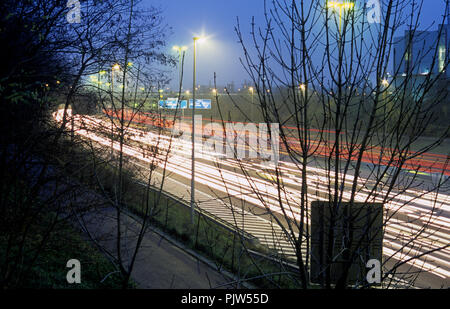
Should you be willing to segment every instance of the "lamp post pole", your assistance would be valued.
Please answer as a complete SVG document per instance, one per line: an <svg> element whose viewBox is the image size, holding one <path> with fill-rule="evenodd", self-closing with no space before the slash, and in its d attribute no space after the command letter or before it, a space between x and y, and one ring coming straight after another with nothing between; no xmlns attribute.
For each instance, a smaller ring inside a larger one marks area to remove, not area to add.
<svg viewBox="0 0 450 309"><path fill-rule="evenodd" d="M114 151L114 123L113 125L114 119L114 80L115 76L114 75L114 71L119 70L120 70L120 65L118 64L116 64L112 67L111 72L111 90L112 94L111 101L112 99L111 106L112 104L111 109L111 158L113 157Z"/></svg>
<svg viewBox="0 0 450 309"><path fill-rule="evenodd" d="M191 172L191 199L190 203L191 209L191 221L194 225L195 205L195 111L196 103L195 99L196 89L196 43L199 38L194 36L193 59L193 96L192 119L192 155L191 159L192 163Z"/></svg>
<svg viewBox="0 0 450 309"><path fill-rule="evenodd" d="M342 3L335 1L328 1L327 4L327 8L332 9L335 11L339 10L338 11L339 17L339 26L338 24L339 32L339 36L342 37L342 18L343 12L345 15L346 10L350 10L354 9L355 5L355 3L347 0Z"/></svg>
<svg viewBox="0 0 450 309"><path fill-rule="evenodd" d="M182 56L183 48L180 48L178 52L179 52L179 93L178 97L181 98L182 86L182 66L183 57ZM184 110L181 105L181 102L180 104L182 115L183 122L184 120ZM178 102L177 103L178 105Z"/></svg>
<svg viewBox="0 0 450 309"><path fill-rule="evenodd" d="M114 66L111 71L111 90L112 94L111 99L111 158L113 158L113 136L114 138L113 129L113 116L114 110L113 112L114 106L114 70Z"/></svg>
<svg viewBox="0 0 450 309"><path fill-rule="evenodd" d="M182 85L182 63L184 56L184 54L187 49L187 47L185 46L180 46L182 47L176 46L174 46L173 49L177 51L179 56L178 70L179 70L178 74L179 82L178 87L179 85L179 97L181 97ZM184 120L184 110L182 107L182 117Z"/></svg>
<svg viewBox="0 0 450 309"><path fill-rule="evenodd" d="M252 121L255 121L254 104L254 88L252 87L250 87L249 90L251 93L251 113Z"/></svg>

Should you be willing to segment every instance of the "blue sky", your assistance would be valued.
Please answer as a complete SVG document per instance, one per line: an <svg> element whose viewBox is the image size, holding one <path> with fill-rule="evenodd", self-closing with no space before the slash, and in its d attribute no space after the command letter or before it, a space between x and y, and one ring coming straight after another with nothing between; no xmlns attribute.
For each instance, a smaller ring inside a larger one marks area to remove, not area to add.
<svg viewBox="0 0 450 309"><path fill-rule="evenodd" d="M236 17L240 18L241 25L248 32L252 16L255 16L257 24L263 25L264 0L143 0L147 3L162 8L166 22L172 27L172 34L169 38L167 49L171 49L173 45L187 45L190 49L186 54L184 88L192 88L192 37L202 33L208 36L208 41L198 46L198 52L197 79L200 84L208 85L213 79L214 72L217 73L218 84L223 85L233 81L239 86L247 77L239 61L242 51L237 39L234 29L236 25ZM424 4L421 21L424 28L444 14L444 0L424 0ZM175 86L177 73L174 72L174 84Z"/></svg>
<svg viewBox="0 0 450 309"><path fill-rule="evenodd" d="M247 27L251 20L251 16L262 16L263 10L263 0L145 0L162 8L167 22L173 28L173 34L169 37L168 48L177 45L187 45L189 49L186 54L185 67L185 84L187 88L192 88L192 55L193 37L198 34L205 35L209 38L203 43L198 45L197 54L197 79L201 84L208 85L211 81L213 85L214 72L217 72L217 83L223 85L233 81L239 84L246 78L239 60L241 52L234 29L237 15L242 19L242 23Z"/></svg>

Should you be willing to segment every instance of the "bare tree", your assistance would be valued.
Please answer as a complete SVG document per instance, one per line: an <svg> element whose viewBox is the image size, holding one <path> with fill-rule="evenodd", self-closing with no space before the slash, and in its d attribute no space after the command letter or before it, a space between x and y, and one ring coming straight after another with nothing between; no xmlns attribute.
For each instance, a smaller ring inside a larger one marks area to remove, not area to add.
<svg viewBox="0 0 450 309"><path fill-rule="evenodd" d="M92 25L88 23L76 31L80 45L85 46L81 50L78 77L79 87L85 92L91 92L96 98L105 119L87 117L80 115L71 119L76 119L75 132L86 131L108 140L111 146L111 155L107 157L102 149L103 145L91 141L88 136L81 135L82 139L89 144L95 161L92 173L109 205L114 208L115 231L114 246L102 243L88 231L93 227L87 223L84 215L80 221L85 229L94 240L114 261L121 276L124 288L128 287L137 256L150 222L160 208L161 188L155 200L150 198L155 190L153 186L154 170L166 162L170 152L170 142L164 145L165 140L160 138L163 128L156 126L156 132L148 131L145 138L136 135L144 133L133 128L134 123L144 115L144 110L155 101L155 86L168 82L164 72L157 68L175 63L172 58L159 51L164 45L165 26L161 18L159 8L144 8L139 1L117 1L110 4L117 7L114 12L110 11L100 20L95 19L102 14L95 10L89 15ZM130 157L129 149L137 146L141 147L146 164L145 168L140 168ZM137 208L144 219L138 227L130 226L129 217L134 208ZM130 181L142 181L147 184L144 191L135 190L130 194ZM131 205L130 196L137 191L142 195L141 205ZM112 179L107 179L97 176L105 169L111 170ZM107 34L97 31L99 22L104 28ZM100 75L110 75L106 80L96 77ZM79 79L84 75L90 78L82 82ZM156 121L162 116L151 116L151 120ZM145 140L150 135L155 136L155 140ZM161 182L162 189L165 176L163 174Z"/></svg>
<svg viewBox="0 0 450 309"><path fill-rule="evenodd" d="M244 52L241 61L255 88L264 122L268 126L272 123L279 123L282 158L288 165L281 164L266 167L264 182L276 190L269 196L258 188L259 179L252 177L247 165L240 164L254 198L284 235L294 250L300 286L307 289L311 283L311 259L321 259L316 252L311 252L311 242L317 235L311 235L311 202L326 201L322 206L328 213L328 225L324 233L327 239L319 282L323 288L344 288L349 286L370 287L363 277L356 282L348 282L353 265L360 260L367 262L368 243L361 240L350 224L360 215L348 213L346 220L341 213L357 205L384 204L383 224L378 226L375 219L367 221L360 232L373 242L375 235L369 231L375 228L384 231L383 284L386 288L399 281L413 283L419 273L433 269L426 262L426 257L436 255L438 251L447 256L449 244L435 235L441 228L446 229L440 218L448 202L448 196L441 193L448 180L448 155L428 166L428 171L435 174L437 181L423 180L420 175L426 167L421 165L420 157L447 141L450 126L446 122L435 131L432 140L422 138L432 123L440 121L439 109L448 102L448 87L437 87L440 82L448 83L445 74L448 64L448 56L438 65L438 51L444 35L444 26L438 26L438 35L430 45L420 44L420 15L423 1L400 1L386 0L381 2L380 23L374 23L367 17L374 12L363 3L340 5L317 1L265 1L265 25L259 28L253 18L250 35L243 33L238 19L236 31ZM404 73L397 63L390 81L388 72L393 65L392 56L399 37L404 37L402 30L407 30L406 46L420 50L413 60L407 53L400 61L405 68ZM426 57L432 57L430 72L419 80L416 72ZM437 24L444 24L448 20L449 2L443 1L446 8ZM294 182L289 181L288 174L298 175ZM337 278L335 272L338 262L342 267ZM419 216L408 214L412 208Z"/></svg>
<svg viewBox="0 0 450 309"><path fill-rule="evenodd" d="M1 202L2 224L1 243L2 255L0 285L4 288L18 287L23 284L43 253L51 248L52 241L68 217L64 209L71 200L72 194L80 189L76 184L68 182L64 174L64 165L59 165L61 161L61 148L52 142L61 133L50 125L52 107L58 75L72 71L65 58L60 52L65 46L58 34L65 25L67 8L54 1L4 1L1 5L2 16L1 25L2 30L1 41L7 53L4 58L5 63L1 72L2 117L1 166Z"/></svg>
<svg viewBox="0 0 450 309"><path fill-rule="evenodd" d="M136 237L137 241L130 259L123 259L123 249L120 229L123 225L122 212L125 208L124 169L127 160L123 148L126 141L133 142L128 129L135 116L141 112L151 98L154 84L167 82L163 66L175 62L161 51L167 27L162 20L159 8L143 7L138 1L82 1L81 23L69 24L65 18L69 10L62 1L37 1L4 1L0 7L3 13L1 41L8 47L9 55L2 69L0 90L4 99L2 106L2 130L9 133L2 135L1 152L1 203L2 221L1 247L2 251L0 283L3 288L20 286L43 251L48 250L53 236L57 234L59 226L77 219L88 235L93 236L83 219L108 201L117 210L118 234L116 255L100 242L96 242L116 266L122 276L123 287L128 287L135 258L149 222L143 224ZM81 136L79 132L111 133L110 126L91 128L88 122L92 118L76 116L82 112L88 114L100 109L113 111L107 119L113 128L114 137L119 141L118 157L104 157L97 144ZM110 86L93 83L92 77L106 72L115 64L120 64L123 73L115 87L124 90L119 93ZM164 152L157 147L146 151L151 159L145 176L164 160ZM100 196L94 189L105 188L105 179L97 176L111 166L115 177L109 192L100 189ZM157 202L150 204L150 188L146 187L143 212L151 217ZM35 230L43 218L47 221L38 234ZM89 187L93 178L98 180L94 188ZM125 119L130 108L130 117ZM95 108L88 107L94 102Z"/></svg>

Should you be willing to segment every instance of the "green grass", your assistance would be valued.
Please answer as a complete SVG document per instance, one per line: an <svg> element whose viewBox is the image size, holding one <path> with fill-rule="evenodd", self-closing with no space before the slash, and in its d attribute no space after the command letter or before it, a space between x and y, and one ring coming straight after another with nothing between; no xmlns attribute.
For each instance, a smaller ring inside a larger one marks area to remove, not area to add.
<svg viewBox="0 0 450 309"><path fill-rule="evenodd" d="M81 238L78 232L68 225L64 224L58 228L58 233L55 233L49 240L48 244L21 283L20 288L30 288L45 289L49 288L56 289L117 289L121 288L121 283L117 274L113 274L108 277L102 282L107 275L115 271L113 265L94 247L89 243ZM80 261L81 267L81 284L69 284L66 279L67 272L71 269L66 267L66 263L71 259L76 259Z"/></svg>
<svg viewBox="0 0 450 309"><path fill-rule="evenodd" d="M185 206L163 194L158 198L159 192L150 189L148 200L149 210L147 219L155 226L164 231L188 247L213 261L221 269L225 269L244 278L260 277L264 274L276 274L267 279L255 279L250 282L262 288L272 288L276 287L289 288L299 288L293 274L276 275L281 272L281 266L277 263L262 259L255 260L246 252L245 247L265 254L269 253L268 248L241 241L239 236L217 223L203 216L196 216L195 225L192 227L190 208ZM94 168L92 153L79 147L71 150L63 160L70 163L67 167L67 173L77 178L92 188L97 190L101 189L96 180L100 180L102 189L113 198L118 179L115 175L115 168L105 163L95 165L95 180L91 175ZM125 164L123 187L123 201L130 211L143 217L146 212L146 187L136 185L137 180L132 165Z"/></svg>
<svg viewBox="0 0 450 309"><path fill-rule="evenodd" d="M121 288L120 278L116 275L112 275L103 280L107 275L115 271L114 267L97 248L87 241L83 239L79 231L75 230L69 223L63 221L49 209L38 201L32 201L31 208L27 211L22 211L26 207L29 194L25 184L19 181L10 192L7 207L9 211L2 219L2 232L0 236L0 278L3 288L66 289L110 289ZM78 259L81 264L81 284L69 284L66 279L67 272L71 270L65 266L70 259ZM23 240L23 250L19 249Z"/></svg>
<svg viewBox="0 0 450 309"><path fill-rule="evenodd" d="M267 248L253 244L221 225L207 217L196 213L194 226L191 222L191 212L190 208L164 195L159 196L159 191L151 190L149 197L149 208L153 210L153 215L150 219L153 225L164 231L188 247L207 257L214 262L219 269L225 269L244 278L251 278L258 277L264 274L273 274L283 272L279 264L264 260L254 261L245 248L265 254L269 253ZM127 203L131 211L143 217L146 211L142 198L145 194L145 188L128 185L129 190L126 195ZM273 288L278 286L285 288L294 288L299 287L290 275L276 275L270 276L271 280L263 279L250 280L252 283L262 288ZM129 177L127 181L133 181Z"/></svg>

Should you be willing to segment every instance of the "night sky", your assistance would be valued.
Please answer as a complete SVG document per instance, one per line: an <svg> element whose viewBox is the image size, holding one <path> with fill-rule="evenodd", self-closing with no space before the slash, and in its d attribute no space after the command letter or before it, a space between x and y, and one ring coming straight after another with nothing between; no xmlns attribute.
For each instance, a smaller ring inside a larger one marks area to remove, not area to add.
<svg viewBox="0 0 450 309"><path fill-rule="evenodd" d="M186 52L184 88L192 88L192 39L195 35L202 34L208 37L207 41L198 46L198 54L197 79L199 84L206 85L213 82L214 72L217 72L217 81L219 85L225 85L233 80L238 88L244 80L248 79L238 59L242 54L242 49L237 42L237 38L234 28L236 24L236 17L240 18L241 25L244 31L249 32L251 19L253 15L259 25L264 25L264 0L143 0L149 4L162 8L165 20L172 29L172 34L169 38L167 48L175 54L171 49L175 45L186 45L191 49ZM420 29L428 27L442 16L445 8L444 0L424 0ZM173 86L177 84L175 71Z"/></svg>

